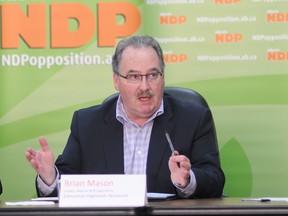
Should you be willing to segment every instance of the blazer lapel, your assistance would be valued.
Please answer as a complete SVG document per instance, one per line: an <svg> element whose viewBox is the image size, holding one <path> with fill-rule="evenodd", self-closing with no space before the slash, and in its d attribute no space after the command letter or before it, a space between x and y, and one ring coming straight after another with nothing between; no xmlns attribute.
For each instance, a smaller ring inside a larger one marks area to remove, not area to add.
<svg viewBox="0 0 288 216"><path fill-rule="evenodd" d="M106 163L108 172L114 174L124 174L124 161L123 140L123 127L121 123L116 119L115 112L115 106L113 106L111 110L106 114L105 119L105 124L103 124L102 131L103 142L104 150L103 154L105 154Z"/></svg>
<svg viewBox="0 0 288 216"><path fill-rule="evenodd" d="M154 184L155 186L155 180L158 178L155 176L159 175L159 172L161 164L165 155L165 153L170 152L170 149L165 135L165 131L166 131L170 134L174 126L174 122L172 121L173 113L172 115L172 110L167 105L168 101L164 99L164 114L161 115L156 118L155 118L152 131L151 136L149 147L147 162L147 179L149 183L148 188L149 186L151 191Z"/></svg>

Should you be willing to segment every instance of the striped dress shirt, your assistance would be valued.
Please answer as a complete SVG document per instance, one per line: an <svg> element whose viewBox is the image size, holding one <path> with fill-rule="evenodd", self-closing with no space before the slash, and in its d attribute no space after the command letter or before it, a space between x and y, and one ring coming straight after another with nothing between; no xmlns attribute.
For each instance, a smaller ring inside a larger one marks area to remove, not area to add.
<svg viewBox="0 0 288 216"><path fill-rule="evenodd" d="M124 141L123 139L124 147L124 170L125 174L146 174L146 165L149 145L154 119L158 116L164 113L163 99L159 108L150 119L148 119L146 123L142 127L137 124L129 119L126 113L120 95L117 102L116 112L116 116L117 120L121 122L123 125Z"/></svg>

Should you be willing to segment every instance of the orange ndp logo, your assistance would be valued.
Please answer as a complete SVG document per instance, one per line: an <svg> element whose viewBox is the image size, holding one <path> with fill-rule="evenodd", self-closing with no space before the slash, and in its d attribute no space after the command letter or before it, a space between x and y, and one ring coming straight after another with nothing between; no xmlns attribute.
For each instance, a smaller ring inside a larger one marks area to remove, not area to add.
<svg viewBox="0 0 288 216"><path fill-rule="evenodd" d="M165 15L160 15L160 24L165 25L171 25L182 24L186 22L187 21L187 17L185 16L181 16Z"/></svg>
<svg viewBox="0 0 288 216"><path fill-rule="evenodd" d="M267 21L267 22L271 23L288 22L288 13L281 13L277 11L278 12L267 13L266 17Z"/></svg>
<svg viewBox="0 0 288 216"><path fill-rule="evenodd" d="M98 37L98 47L115 46L117 37L124 37L135 33L139 27L141 22L141 15L137 7L130 3L124 2L98 2L98 17L95 17L94 13L88 6L81 3L52 3L49 8L49 14L46 13L46 4L27 4L27 16L18 4L4 4L1 6L2 26L2 48L6 49L19 47L19 38L21 37L30 48L45 48L48 42L47 35L50 35L50 44L51 48L71 48L80 47L88 43L94 37L96 37L96 26L98 26L97 33ZM125 21L120 24L116 24L116 17L120 15L123 16ZM77 23L76 29L71 30L71 22ZM50 20L45 19L50 14ZM50 30L50 34L47 34L47 29ZM95 24L98 18L98 25Z"/></svg>
<svg viewBox="0 0 288 216"><path fill-rule="evenodd" d="M215 42L218 43L236 43L242 40L243 40L243 35L240 33L215 33Z"/></svg>
<svg viewBox="0 0 288 216"><path fill-rule="evenodd" d="M286 51L274 50L276 51L271 50L267 52L267 60L270 61L288 61L288 51L284 52Z"/></svg>
<svg viewBox="0 0 288 216"><path fill-rule="evenodd" d="M175 54L167 53L168 54L164 54L164 59L166 63L181 63L187 60L187 54L182 54L184 53L179 54Z"/></svg>
<svg viewBox="0 0 288 216"><path fill-rule="evenodd" d="M235 4L240 2L242 0L214 0L214 3L217 4L227 4L225 5L230 4Z"/></svg>

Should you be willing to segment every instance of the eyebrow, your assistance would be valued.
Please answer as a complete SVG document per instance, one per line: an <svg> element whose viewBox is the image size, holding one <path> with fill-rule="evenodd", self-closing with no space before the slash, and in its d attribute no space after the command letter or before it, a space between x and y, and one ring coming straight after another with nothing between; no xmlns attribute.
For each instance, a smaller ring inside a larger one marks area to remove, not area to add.
<svg viewBox="0 0 288 216"><path fill-rule="evenodd" d="M150 69L149 68L148 73L153 72L161 72L158 68L154 67ZM130 69L132 70L129 70L127 74L132 73L141 73L141 71Z"/></svg>

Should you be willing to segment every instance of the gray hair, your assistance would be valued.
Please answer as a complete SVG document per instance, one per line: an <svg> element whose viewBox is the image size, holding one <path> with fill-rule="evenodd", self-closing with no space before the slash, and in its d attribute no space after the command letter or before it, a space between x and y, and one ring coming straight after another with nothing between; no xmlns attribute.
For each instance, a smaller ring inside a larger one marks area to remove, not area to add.
<svg viewBox="0 0 288 216"><path fill-rule="evenodd" d="M121 61L122 57L122 54L125 48L130 47L138 48L142 47L146 47L146 48L150 47L154 49L156 52L159 59L160 64L161 72L164 72L165 67L165 63L163 57L163 52L159 44L153 37L145 35L146 36L133 36L129 38L126 38L120 41L117 46L115 50L115 52L112 58L112 68L114 73L118 73L119 75L119 65Z"/></svg>

